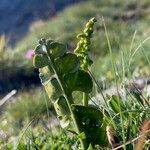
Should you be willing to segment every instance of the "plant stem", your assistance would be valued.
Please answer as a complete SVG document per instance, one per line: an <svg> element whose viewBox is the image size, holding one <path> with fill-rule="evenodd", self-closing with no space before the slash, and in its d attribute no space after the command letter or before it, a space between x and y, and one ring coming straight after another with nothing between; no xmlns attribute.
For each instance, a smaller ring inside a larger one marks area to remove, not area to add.
<svg viewBox="0 0 150 150"><path fill-rule="evenodd" d="M49 51L46 49L47 50L47 54L50 62L51 63L51 67L52 67L58 81L64 94L64 96L67 102L71 115L73 121L77 132L79 134L82 132L81 127L78 125L76 117L73 111L72 110L71 105L74 104L71 92L70 92L66 86L66 85L61 74L59 72L56 65L55 64L54 60ZM84 140L80 139L81 146L83 150L86 150L87 148L87 144L86 140Z"/></svg>
<svg viewBox="0 0 150 150"><path fill-rule="evenodd" d="M83 104L84 106L88 106L89 94L85 93L83 93Z"/></svg>

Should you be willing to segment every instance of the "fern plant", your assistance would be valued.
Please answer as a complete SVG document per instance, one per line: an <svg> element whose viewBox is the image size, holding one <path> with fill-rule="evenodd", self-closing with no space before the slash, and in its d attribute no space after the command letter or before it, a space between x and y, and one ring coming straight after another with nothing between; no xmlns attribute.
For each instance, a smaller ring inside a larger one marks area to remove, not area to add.
<svg viewBox="0 0 150 150"><path fill-rule="evenodd" d="M39 75L42 83L49 97L53 103L59 120L62 127L67 129L72 126L80 139L81 144L81 148L84 150L94 148L96 144L102 147L106 146L108 144L107 139L105 126L103 123L103 113L97 108L93 106L88 106L88 98L89 100L88 94L92 92L93 84L92 78L88 72L88 68L92 63L91 59L89 58L88 53L90 49L90 39L92 35L94 23L97 21L93 17L86 25L86 27L82 34L78 35L77 37L79 41L75 50L74 53L71 53L64 44L56 42L51 40L41 39L38 45L35 49L35 54L33 63L35 67L39 69ZM83 93L83 105L76 104L73 98L73 91L79 91Z"/></svg>

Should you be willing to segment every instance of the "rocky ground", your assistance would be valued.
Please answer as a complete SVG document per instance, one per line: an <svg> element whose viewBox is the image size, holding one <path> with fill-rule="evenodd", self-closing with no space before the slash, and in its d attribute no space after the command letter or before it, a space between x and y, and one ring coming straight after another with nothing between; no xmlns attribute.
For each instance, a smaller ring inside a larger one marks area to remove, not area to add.
<svg viewBox="0 0 150 150"><path fill-rule="evenodd" d="M118 88L114 85L113 85L106 89L102 91L102 94L100 93L97 94L95 98L97 100L101 100L99 101L103 102L103 96L106 97L108 95L119 95L117 96L123 95L126 90L127 92L125 93L129 93L129 92L133 94L136 94L140 96L146 95L146 97L150 98L150 78L137 78L133 80L130 80L132 81L127 80L119 87Z"/></svg>

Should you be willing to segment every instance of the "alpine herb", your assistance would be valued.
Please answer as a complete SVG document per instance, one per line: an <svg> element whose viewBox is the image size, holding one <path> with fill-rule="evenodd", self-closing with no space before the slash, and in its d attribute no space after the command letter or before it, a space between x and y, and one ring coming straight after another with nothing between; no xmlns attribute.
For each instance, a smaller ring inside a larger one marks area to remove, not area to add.
<svg viewBox="0 0 150 150"><path fill-rule="evenodd" d="M58 118L62 127L67 129L74 128L80 139L81 144L81 148L84 150L90 149L96 145L100 145L102 147L108 145L105 126L103 124L103 113L97 108L93 106L88 106L88 94L92 92L93 84L92 78L88 72L88 68L92 62L87 53L90 51L90 39L92 35L94 23L97 21L93 17L86 25L86 27L82 34L78 35L79 41L75 50L74 53L71 53L64 44L56 42L51 40L41 39L38 44L34 51L35 54L33 63L35 67L39 69L39 75L42 83L49 97L54 105ZM84 98L83 98L86 102L82 105L76 104L73 98L72 93L75 91L79 91L84 94Z"/></svg>

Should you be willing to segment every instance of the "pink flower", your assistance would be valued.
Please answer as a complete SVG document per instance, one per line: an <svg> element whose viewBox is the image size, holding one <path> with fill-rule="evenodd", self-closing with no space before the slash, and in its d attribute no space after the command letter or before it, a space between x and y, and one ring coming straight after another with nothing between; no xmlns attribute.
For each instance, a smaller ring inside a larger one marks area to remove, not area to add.
<svg viewBox="0 0 150 150"><path fill-rule="evenodd" d="M34 50L28 50L26 54L26 58L31 59L34 57Z"/></svg>
<svg viewBox="0 0 150 150"><path fill-rule="evenodd" d="M2 139L6 137L6 135L1 129L0 131L0 139Z"/></svg>

